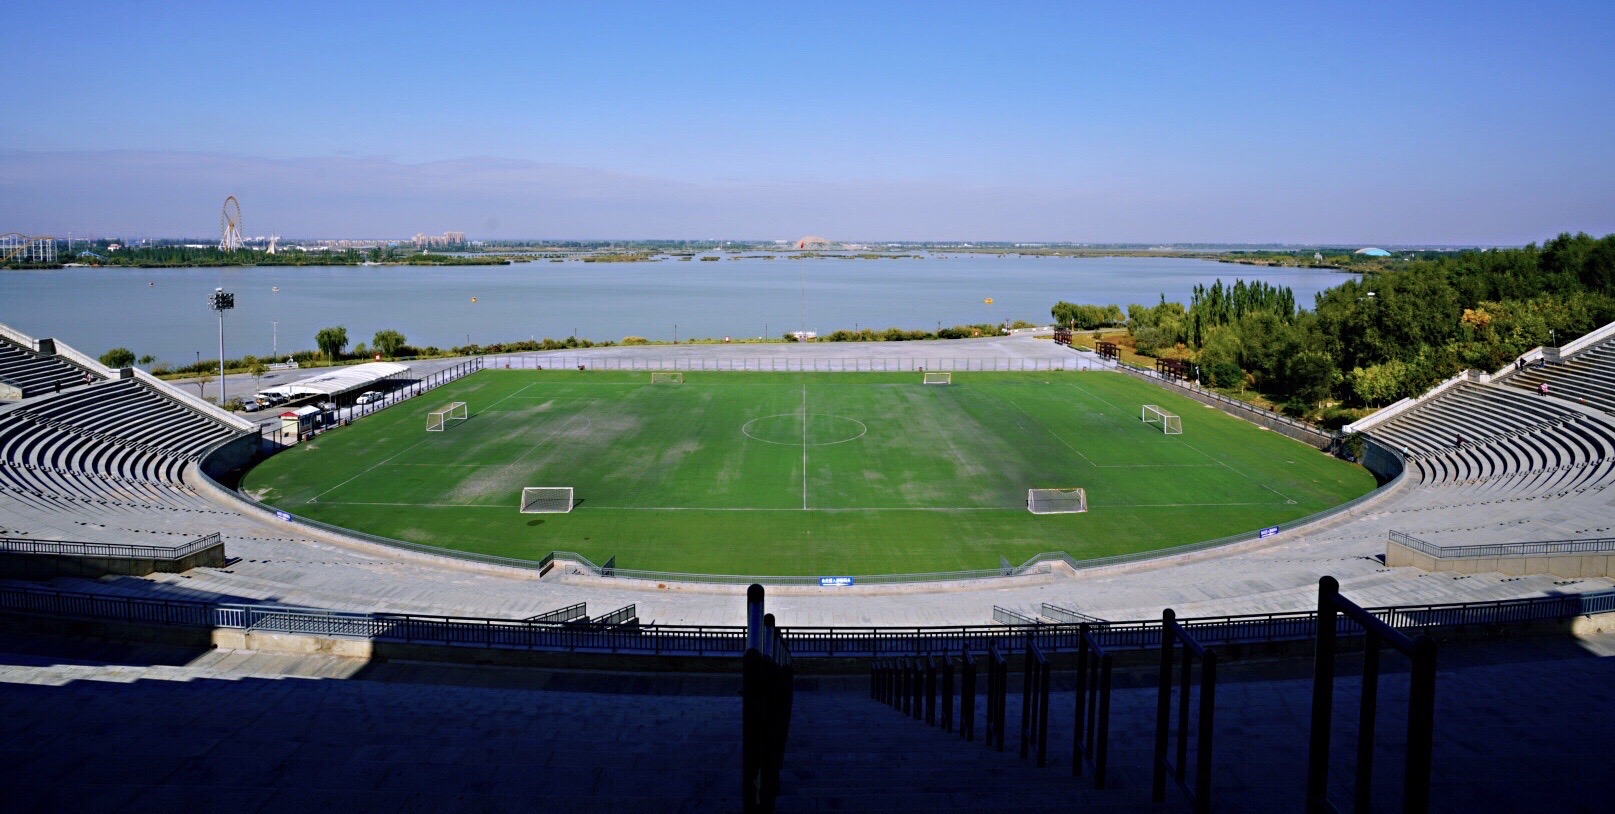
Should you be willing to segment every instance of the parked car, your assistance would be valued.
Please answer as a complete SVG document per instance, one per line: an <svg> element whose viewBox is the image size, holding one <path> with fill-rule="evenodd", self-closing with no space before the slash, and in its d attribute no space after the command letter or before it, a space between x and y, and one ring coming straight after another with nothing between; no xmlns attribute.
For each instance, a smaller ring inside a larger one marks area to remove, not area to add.
<svg viewBox="0 0 1615 814"><path fill-rule="evenodd" d="M383 394L378 391L366 391L358 396L355 404L364 405L379 401L383 398Z"/></svg>
<svg viewBox="0 0 1615 814"><path fill-rule="evenodd" d="M245 412L255 412L261 409L259 403L251 399L242 401L242 410Z"/></svg>
<svg viewBox="0 0 1615 814"><path fill-rule="evenodd" d="M329 401L323 401L318 403L319 409L326 411L335 411L337 407L336 403Z"/></svg>

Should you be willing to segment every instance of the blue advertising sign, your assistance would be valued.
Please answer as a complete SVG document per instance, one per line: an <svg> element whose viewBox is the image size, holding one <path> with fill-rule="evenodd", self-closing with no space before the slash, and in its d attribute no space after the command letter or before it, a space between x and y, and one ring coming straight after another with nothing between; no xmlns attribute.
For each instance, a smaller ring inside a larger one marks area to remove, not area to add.
<svg viewBox="0 0 1615 814"><path fill-rule="evenodd" d="M1262 529L1259 533L1259 538L1266 538L1275 535L1280 531L1279 527L1275 526Z"/></svg>
<svg viewBox="0 0 1615 814"><path fill-rule="evenodd" d="M848 587L854 584L854 577L820 577L819 581L820 587Z"/></svg>
<svg viewBox="0 0 1615 814"><path fill-rule="evenodd" d="M278 518L284 521L292 521L292 516L288 512L280 510L276 510L275 514Z"/></svg>

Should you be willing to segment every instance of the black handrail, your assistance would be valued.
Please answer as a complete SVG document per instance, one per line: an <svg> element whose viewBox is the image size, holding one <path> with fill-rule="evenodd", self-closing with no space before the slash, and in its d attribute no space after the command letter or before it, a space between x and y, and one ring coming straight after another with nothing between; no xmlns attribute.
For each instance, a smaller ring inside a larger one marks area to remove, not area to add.
<svg viewBox="0 0 1615 814"><path fill-rule="evenodd" d="M773 811L777 797L794 698L794 673L791 663L791 654L775 623L773 615L763 613L764 588L754 584L747 591L747 647L742 658L743 681L742 700L742 811L766 814Z"/></svg>
<svg viewBox="0 0 1615 814"><path fill-rule="evenodd" d="M1106 784L1108 757L1108 741L1113 669L1113 655L1095 640L1091 626L1084 624L1082 628L1078 657L1073 749L1072 775L1080 777L1086 765L1092 765L1095 788L1104 789Z"/></svg>
<svg viewBox="0 0 1615 814"><path fill-rule="evenodd" d="M1047 766L1047 738L1051 669L1050 662L1033 640L1029 636L1023 656L1022 714L1021 718L1020 757L1026 759L1030 751L1035 750L1036 766L1040 768Z"/></svg>
<svg viewBox="0 0 1615 814"><path fill-rule="evenodd" d="M565 607L528 617L522 621L542 623L556 623L569 622L581 619L587 619L586 603L580 602Z"/></svg>
<svg viewBox="0 0 1615 814"><path fill-rule="evenodd" d="M1306 806L1307 812L1338 812L1327 796L1337 645L1337 615L1343 615L1361 627L1366 634L1354 786L1354 811L1370 810L1380 650L1386 644L1411 660L1406 749L1404 760L1403 811L1412 814L1428 813L1432 764L1437 650L1435 641L1425 633L1410 637L1339 594L1339 583L1326 575L1319 580L1318 630L1307 773Z"/></svg>
<svg viewBox="0 0 1615 814"><path fill-rule="evenodd" d="M1161 633L1161 651L1152 782L1152 802L1165 803L1167 775L1171 776L1189 799L1194 813L1205 814L1210 811L1211 781L1217 657L1215 651L1204 647L1177 621L1173 610L1165 609L1162 616ZM1187 778L1188 738L1190 727L1189 705L1192 691L1192 669L1195 659L1201 662L1195 769L1192 788ZM1168 758L1172 701L1172 678L1175 645L1179 642L1184 650L1179 689L1175 761Z"/></svg>
<svg viewBox="0 0 1615 814"><path fill-rule="evenodd" d="M959 728L960 735L967 741L974 741L977 697L977 679L978 667L968 648L962 650L961 663L961 678Z"/></svg>
<svg viewBox="0 0 1615 814"><path fill-rule="evenodd" d="M1007 704L1008 666L1006 658L995 643L988 646L987 657L987 670L988 676L985 736L987 746L1003 752L1005 743L1005 725Z"/></svg>

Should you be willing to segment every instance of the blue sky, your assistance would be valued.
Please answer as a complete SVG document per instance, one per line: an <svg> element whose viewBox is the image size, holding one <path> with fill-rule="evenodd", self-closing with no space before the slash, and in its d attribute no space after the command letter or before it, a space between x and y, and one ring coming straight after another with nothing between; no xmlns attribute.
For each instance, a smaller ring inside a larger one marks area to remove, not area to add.
<svg viewBox="0 0 1615 814"><path fill-rule="evenodd" d="M178 4L151 5L11 2L6 18L14 37L0 53L0 72L29 113L0 118L0 231L206 234L224 194L241 196L249 226L296 236L387 235L460 228L477 237L793 237L812 232L843 239L968 239L1146 241L1530 242L1563 230L1615 231L1615 98L1615 3L1173 4L1169 3L851 4Z"/></svg>

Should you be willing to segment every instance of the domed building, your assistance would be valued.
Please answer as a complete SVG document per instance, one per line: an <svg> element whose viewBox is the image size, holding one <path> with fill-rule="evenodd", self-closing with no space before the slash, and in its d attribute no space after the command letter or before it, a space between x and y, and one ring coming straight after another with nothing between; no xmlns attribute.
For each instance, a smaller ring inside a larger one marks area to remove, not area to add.
<svg viewBox="0 0 1615 814"><path fill-rule="evenodd" d="M836 245L821 236L810 235L801 239L795 243L795 248L801 250L824 250L836 248Z"/></svg>

